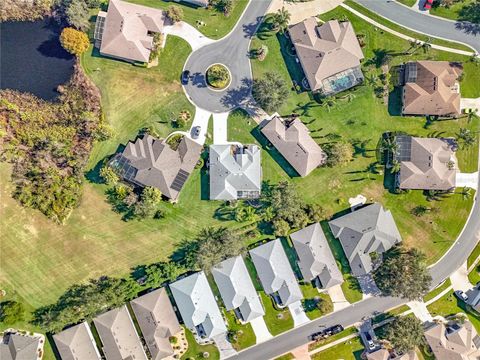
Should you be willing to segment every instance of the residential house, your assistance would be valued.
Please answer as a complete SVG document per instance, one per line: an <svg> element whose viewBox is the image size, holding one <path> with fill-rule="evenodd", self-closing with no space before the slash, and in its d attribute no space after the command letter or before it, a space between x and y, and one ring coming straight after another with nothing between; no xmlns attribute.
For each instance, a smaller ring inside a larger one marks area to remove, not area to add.
<svg viewBox="0 0 480 360"><path fill-rule="evenodd" d="M63 360L99 360L102 359L98 350L90 328L86 322L81 323L71 327L53 336L57 350Z"/></svg>
<svg viewBox="0 0 480 360"><path fill-rule="evenodd" d="M345 254L350 264L351 270L354 276L362 276L370 273L373 269L373 261L382 254L401 241L401 236L390 211L384 209L382 205L378 203L374 203L340 217L329 222L330 229L335 237L339 239Z"/></svg>
<svg viewBox="0 0 480 360"><path fill-rule="evenodd" d="M400 163L400 170L396 175L396 180L397 184L400 189L443 190L449 190L455 187L456 179L456 175L458 170L457 159L455 155L456 144L453 139L431 138L422 138L402 135L396 137L396 142L398 146L398 150L393 159Z"/></svg>
<svg viewBox="0 0 480 360"><path fill-rule="evenodd" d="M338 267L327 240L319 223L315 223L291 234L290 237L298 257L298 264L303 277L306 281L310 281L314 283L318 286L327 289L343 282L343 277Z"/></svg>
<svg viewBox="0 0 480 360"><path fill-rule="evenodd" d="M176 305L186 326L193 332L204 338L211 340L218 335L225 334L227 330L225 323L207 279L206 274L202 271L176 281L169 285L175 301Z"/></svg>
<svg viewBox="0 0 480 360"><path fill-rule="evenodd" d="M119 175L123 180L141 187L149 186L159 189L163 195L174 201L178 198L180 192L188 178L194 169L202 150L202 145L195 142L186 136L182 138L176 147L170 144L165 140L160 140L155 138L150 135L144 135L133 142L129 142L123 151L116 154L109 164Z"/></svg>
<svg viewBox="0 0 480 360"><path fill-rule="evenodd" d="M107 12L101 11L98 13L94 33L95 45L99 50L102 55L133 62L140 62L149 63L151 51L154 47L153 35L156 33L162 33L165 20L164 12L161 10L134 4L125 1L117 0L110 0L108 6Z"/></svg>
<svg viewBox="0 0 480 360"><path fill-rule="evenodd" d="M302 177L306 176L312 171L326 162L327 157L325 153L310 135L308 128L303 124L299 118L285 120L278 116L274 116L261 130L262 133L269 141L280 153L296 171Z"/></svg>
<svg viewBox="0 0 480 360"><path fill-rule="evenodd" d="M228 311L233 310L238 318L245 323L265 315L265 312L259 298L244 262L242 256L236 256L223 261L211 269L212 273L225 306Z"/></svg>
<svg viewBox="0 0 480 360"><path fill-rule="evenodd" d="M43 335L36 334L32 335L28 335L12 329L9 329L3 333L3 338L0 344L0 360L40 360L43 355L43 350L45 339Z"/></svg>
<svg viewBox="0 0 480 360"><path fill-rule="evenodd" d="M480 359L480 338L471 322L467 320L462 324L456 323L449 325L442 323L438 323L426 331L425 332L425 337L429 346L437 360L476 360Z"/></svg>
<svg viewBox="0 0 480 360"><path fill-rule="evenodd" d="M161 360L174 354L174 350L170 342L170 338L181 332L181 327L178 320L167 293L166 288L161 288L148 293L131 301L130 303L136 319L145 340L147 346L151 355L152 360Z"/></svg>
<svg viewBox="0 0 480 360"><path fill-rule="evenodd" d="M403 70L403 74L402 115L416 115L425 116L432 115L446 117L456 117L461 113L460 102L460 88L458 80L462 72L462 68L459 64L446 61L414 61L406 63Z"/></svg>
<svg viewBox="0 0 480 360"><path fill-rule="evenodd" d="M364 56L352 25L349 21L341 22L332 19L319 26L317 17L311 17L289 28L289 34L311 90L315 92L320 92L325 95L331 95L343 91L363 82L364 77L361 68L360 63Z"/></svg>
<svg viewBox="0 0 480 360"><path fill-rule="evenodd" d="M262 176L261 159L261 149L256 145L246 145L224 144L222 145L210 145L209 152L210 194L210 200L229 200L259 198L260 197Z"/></svg>
<svg viewBox="0 0 480 360"><path fill-rule="evenodd" d="M266 294L273 296L279 307L285 307L296 302L301 300L303 296L281 242L279 238L252 249L249 253L254 264L261 283Z"/></svg>
<svg viewBox="0 0 480 360"><path fill-rule="evenodd" d="M418 356L416 355L415 351L410 351L406 353L401 355L397 355L394 351L389 351L385 348L381 348L371 353L366 353L366 359L369 360L418 360Z"/></svg>
<svg viewBox="0 0 480 360"><path fill-rule="evenodd" d="M102 350L107 360L129 359L142 360L147 360L143 347L132 320L126 305L121 306L121 307L111 310L96 317L93 321L102 344Z"/></svg>
<svg viewBox="0 0 480 360"><path fill-rule="evenodd" d="M469 299L465 302L472 307L471 308L480 314L480 283L478 283L471 289L466 292L466 293Z"/></svg>

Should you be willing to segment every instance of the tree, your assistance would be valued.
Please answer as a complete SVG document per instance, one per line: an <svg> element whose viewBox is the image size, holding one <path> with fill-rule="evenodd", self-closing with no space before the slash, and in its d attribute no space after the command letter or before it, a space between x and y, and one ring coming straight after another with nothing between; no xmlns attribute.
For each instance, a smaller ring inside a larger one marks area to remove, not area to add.
<svg viewBox="0 0 480 360"><path fill-rule="evenodd" d="M284 79L277 73L271 72L267 72L261 79L254 79L252 91L253 96L262 109L270 113L274 111L282 105L286 97L288 97L289 91L288 87Z"/></svg>
<svg viewBox="0 0 480 360"><path fill-rule="evenodd" d="M162 285L166 282L174 281L185 269L176 263L171 261L172 262L162 262L149 265L145 270L145 278L146 276L145 284L147 287L154 288L160 287Z"/></svg>
<svg viewBox="0 0 480 360"><path fill-rule="evenodd" d="M305 209L306 212L310 221L314 223L319 222L323 220L328 219L332 216L332 213L328 211L319 204L308 204Z"/></svg>
<svg viewBox="0 0 480 360"><path fill-rule="evenodd" d="M411 300L417 300L423 297L429 290L432 278L427 268L425 258L425 254L415 248L408 249L397 245L385 253L383 262L373 273L373 277L378 287L385 296L399 296Z"/></svg>
<svg viewBox="0 0 480 360"><path fill-rule="evenodd" d="M119 179L118 175L116 173L110 166L106 165L100 169L100 176L105 183L110 186L114 186L118 183Z"/></svg>
<svg viewBox="0 0 480 360"><path fill-rule="evenodd" d="M464 21L469 22L476 24L480 24L480 1L474 1L472 2L466 2L466 4L461 8L459 12L459 16L458 20L460 21Z"/></svg>
<svg viewBox="0 0 480 360"><path fill-rule="evenodd" d="M274 235L278 237L283 237L288 235L290 231L290 226L288 222L280 218L273 220L272 224L274 231Z"/></svg>
<svg viewBox="0 0 480 360"><path fill-rule="evenodd" d="M323 147L327 154L327 165L331 166L344 165L353 160L354 149L352 145L347 142L342 141L340 142L336 142Z"/></svg>
<svg viewBox="0 0 480 360"><path fill-rule="evenodd" d="M11 325L24 320L25 318L25 309L22 303L14 301L7 301L0 303L0 321L7 325Z"/></svg>
<svg viewBox="0 0 480 360"><path fill-rule="evenodd" d="M392 173L398 173L401 169L401 163L399 161L395 160L392 162L392 166L390 170L391 172Z"/></svg>
<svg viewBox="0 0 480 360"><path fill-rule="evenodd" d="M416 348L423 343L424 330L422 321L414 316L410 315L408 316L396 317L395 320L387 325L385 333L385 338L388 339L398 353L405 353Z"/></svg>
<svg viewBox="0 0 480 360"><path fill-rule="evenodd" d="M275 215L275 219L282 219L288 222L290 226L295 227L295 218L300 217L305 214L305 205L301 200L293 184L286 181L282 181L275 186L268 197L263 198L272 208Z"/></svg>
<svg viewBox="0 0 480 360"><path fill-rule="evenodd" d="M417 217L421 217L431 211L432 210L428 207L421 205L417 205L419 206L414 207L411 211L412 214Z"/></svg>
<svg viewBox="0 0 480 360"><path fill-rule="evenodd" d="M174 23L176 23L182 21L184 16L183 9L178 6L174 5L172 5L167 8L166 16Z"/></svg>
<svg viewBox="0 0 480 360"><path fill-rule="evenodd" d="M461 191L461 193L463 200L467 200L471 198L472 196L472 189L469 187L463 187Z"/></svg>
<svg viewBox="0 0 480 360"><path fill-rule="evenodd" d="M71 0L65 11L66 21L67 19L68 24L74 27L79 30L83 31L87 31L90 26L89 17L90 19L89 11L88 7L84 0Z"/></svg>
<svg viewBox="0 0 480 360"><path fill-rule="evenodd" d="M222 12L225 16L229 16L233 8L233 0L210 0L210 5L214 7L217 11Z"/></svg>
<svg viewBox="0 0 480 360"><path fill-rule="evenodd" d="M463 143L463 147L469 147L475 144L476 140L476 136L472 133L472 131L466 128L460 128L459 132L457 135L457 139Z"/></svg>
<svg viewBox="0 0 480 360"><path fill-rule="evenodd" d="M432 47L431 43L431 39L430 38L422 44L421 47L424 53L426 53L430 51Z"/></svg>
<svg viewBox="0 0 480 360"><path fill-rule="evenodd" d="M289 22L291 17L291 14L284 8L286 7L283 7L277 11L278 12L274 14L273 19L273 26L275 30L280 32L282 35L288 27Z"/></svg>
<svg viewBox="0 0 480 360"><path fill-rule="evenodd" d="M145 187L143 190L139 201L135 203L134 208L134 213L135 217L140 218L152 218L155 214L161 202L162 196L161 192L157 188L149 187Z"/></svg>
<svg viewBox="0 0 480 360"><path fill-rule="evenodd" d="M81 31L71 28L64 28L60 36L60 42L63 48L68 52L78 57L86 51L87 51L90 44L87 34Z"/></svg>
<svg viewBox="0 0 480 360"><path fill-rule="evenodd" d="M325 97L327 98L323 98L321 102L321 106L326 108L329 113L331 110L332 109L338 105L337 101L335 97Z"/></svg>

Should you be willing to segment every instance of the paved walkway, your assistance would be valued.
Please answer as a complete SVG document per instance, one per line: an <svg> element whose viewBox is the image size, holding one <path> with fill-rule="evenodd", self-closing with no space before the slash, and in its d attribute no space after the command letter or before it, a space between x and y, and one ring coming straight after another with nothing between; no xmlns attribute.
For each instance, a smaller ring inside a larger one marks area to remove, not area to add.
<svg viewBox="0 0 480 360"><path fill-rule="evenodd" d="M220 359L224 359L234 355L238 353L237 352L233 347L231 343L227 340L226 334L221 334L213 338L215 344L219 350L220 354Z"/></svg>
<svg viewBox="0 0 480 360"><path fill-rule="evenodd" d="M223 113L214 113L213 116L213 143L216 144L228 144L227 129L228 125L227 121L229 114L229 112L225 112Z"/></svg>
<svg viewBox="0 0 480 360"><path fill-rule="evenodd" d="M337 285L328 289L328 294L330 297L333 303L334 307L334 311L340 310L344 308L349 306L350 304L346 299L342 290L341 285Z"/></svg>
<svg viewBox="0 0 480 360"><path fill-rule="evenodd" d="M348 10L359 17L381 29L397 36L406 40L411 41L416 41L422 44L425 42L409 36L391 29L385 26L366 16L345 4L341 4L341 6ZM472 52L465 51L438 45L432 44L431 43L431 47L435 49L441 50L468 56L472 55Z"/></svg>
<svg viewBox="0 0 480 360"><path fill-rule="evenodd" d="M429 312L426 305L427 304L422 301L412 301L407 303L407 304L410 308L415 316L423 322L430 322L434 319L433 318Z"/></svg>
<svg viewBox="0 0 480 360"><path fill-rule="evenodd" d="M250 322L251 325L256 337L256 343L260 343L268 340L273 337L269 331L266 325L265 321L263 317L258 317Z"/></svg>
<svg viewBox="0 0 480 360"><path fill-rule="evenodd" d="M204 145L206 138L206 132L207 134L209 120L212 114L209 112L198 107L196 107L195 115L192 124L190 131L190 138L194 127L199 126L200 126L200 134L198 138L193 140L200 144Z"/></svg>
<svg viewBox="0 0 480 360"><path fill-rule="evenodd" d="M461 110L468 109L472 109L475 111L476 111L480 110L480 97L478 98L461 98L461 105L460 103Z"/></svg>
<svg viewBox="0 0 480 360"><path fill-rule="evenodd" d="M479 173L478 171L474 173L457 173L456 176L456 187L468 187L477 190L478 184L478 179Z"/></svg>
<svg viewBox="0 0 480 360"><path fill-rule="evenodd" d="M294 327L296 327L306 323L310 322L310 320L305 313L303 306L300 300L296 302L291 304L288 307L292 316L294 323Z"/></svg>
<svg viewBox="0 0 480 360"><path fill-rule="evenodd" d="M452 288L456 291L456 290L460 290L465 292L473 287L473 285L469 282L468 275L467 263L465 262L458 270L451 274L450 279L452 284Z"/></svg>
<svg viewBox="0 0 480 360"><path fill-rule="evenodd" d="M310 360L311 358L309 354L308 348L308 344L305 344L291 351L292 354L296 360Z"/></svg>
<svg viewBox="0 0 480 360"><path fill-rule="evenodd" d="M169 25L164 27L164 31L165 35L174 35L180 37L188 42L192 48L192 52L196 50L203 46L213 43L215 40L209 38L204 35L198 30L194 27L182 21L177 23L173 25Z"/></svg>
<svg viewBox="0 0 480 360"><path fill-rule="evenodd" d="M291 14L290 24L295 24L304 20L309 17L318 15L329 11L341 4L345 0L314 0L307 2L294 2L282 0L274 0L268 10L269 13L273 13L276 12L283 7Z"/></svg>

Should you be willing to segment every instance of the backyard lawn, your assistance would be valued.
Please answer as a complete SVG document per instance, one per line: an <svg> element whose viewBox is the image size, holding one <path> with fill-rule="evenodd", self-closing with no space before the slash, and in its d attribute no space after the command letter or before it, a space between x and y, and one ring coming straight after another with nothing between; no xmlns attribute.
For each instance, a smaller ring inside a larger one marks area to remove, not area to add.
<svg viewBox="0 0 480 360"><path fill-rule="evenodd" d="M233 8L230 15L227 18L224 14L213 9L197 8L186 3L179 3L163 0L127 0L130 2L154 8L167 9L169 6L174 5L181 7L184 14L183 20L196 28L205 35L211 38L216 39L222 38L230 32L242 14L249 0L235 0ZM203 24L199 25L201 21Z"/></svg>

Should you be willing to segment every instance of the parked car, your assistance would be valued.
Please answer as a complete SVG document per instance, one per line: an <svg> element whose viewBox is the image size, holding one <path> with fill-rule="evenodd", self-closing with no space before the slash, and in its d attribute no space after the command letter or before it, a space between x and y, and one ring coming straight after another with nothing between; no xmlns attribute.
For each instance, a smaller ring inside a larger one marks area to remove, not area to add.
<svg viewBox="0 0 480 360"><path fill-rule="evenodd" d="M324 330L314 333L310 335L310 339L313 341L324 339L328 337L336 334L344 330L343 326L339 325L335 325L330 327L324 329Z"/></svg>
<svg viewBox="0 0 480 360"><path fill-rule="evenodd" d="M199 126L195 126L192 130L192 137L193 139L197 139L199 136L201 131L201 127Z"/></svg>
<svg viewBox="0 0 480 360"><path fill-rule="evenodd" d="M466 302L468 300L468 296L465 294L466 293L460 290L458 290L454 292L457 297L462 300Z"/></svg>
<svg viewBox="0 0 480 360"><path fill-rule="evenodd" d="M190 71L188 70L186 70L182 72L181 81L183 85L189 84L188 83L188 82L190 78Z"/></svg>
<svg viewBox="0 0 480 360"><path fill-rule="evenodd" d="M366 338L369 350L374 350L376 346L369 332L366 332L365 334L365 338Z"/></svg>
<svg viewBox="0 0 480 360"><path fill-rule="evenodd" d="M425 0L424 7L425 10L430 10L432 7L433 1L435 0Z"/></svg>

